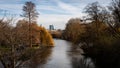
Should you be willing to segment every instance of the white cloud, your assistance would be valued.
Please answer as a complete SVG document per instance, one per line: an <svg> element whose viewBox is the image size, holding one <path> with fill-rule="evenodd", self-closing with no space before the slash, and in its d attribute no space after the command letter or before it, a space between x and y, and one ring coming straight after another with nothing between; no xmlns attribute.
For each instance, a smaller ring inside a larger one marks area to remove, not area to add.
<svg viewBox="0 0 120 68"><path fill-rule="evenodd" d="M43 14L47 14L43 12L41 12L42 10L50 12L48 11L52 11L51 15L52 14L54 14L54 12L58 13L56 12L61 13L66 13L62 10L61 10L56 6L51 6L41 5L37 5L37 10Z"/></svg>
<svg viewBox="0 0 120 68"><path fill-rule="evenodd" d="M58 0L55 0L58 5L58 7L59 7L66 12L73 14L80 14L81 11L79 10L81 9L76 6L71 5Z"/></svg>
<svg viewBox="0 0 120 68"><path fill-rule="evenodd" d="M38 24L41 24L47 28L49 28L49 25L53 24L56 27L54 28L60 29L64 29L65 27L65 25L70 18L74 18L79 17L79 18L85 15L85 14L82 13L83 8L89 3L91 3L97 1L101 2L101 4L107 4L107 3L111 1L109 0L67 0L69 1L65 0L33 0L35 1L31 0L14 0L9 2L9 0L0 0L0 3L1 9L6 9L10 11L13 11L13 13L19 13L23 14L21 13L22 11L22 7L24 3L22 2L28 1L32 1L36 3L37 9L40 13L40 15L38 19ZM47 12L49 12L50 11L49 15ZM22 3L19 3L20 2Z"/></svg>
<svg viewBox="0 0 120 68"><path fill-rule="evenodd" d="M54 6L47 6L43 5L39 5L37 6L38 10L55 10L56 7Z"/></svg>
<svg viewBox="0 0 120 68"><path fill-rule="evenodd" d="M53 13L49 14L42 14L40 15L38 20L38 24L42 24L44 26L48 29L49 27L49 25L53 24L54 25L56 29L64 29L66 24L70 18L76 18L76 17L80 18L86 14L81 13L81 9L79 8L83 8L79 5L78 6L74 6L70 4L65 3L59 0L54 0L57 4L57 6L50 6L42 5L42 7L40 6L38 7L41 7L40 10L51 10L57 12L69 13L64 15L65 14L51 14Z"/></svg>
<svg viewBox="0 0 120 68"><path fill-rule="evenodd" d="M0 9L4 10L2 11L7 11L7 13L20 15L22 12L22 8L23 4L0 4L1 8L0 6Z"/></svg>
<svg viewBox="0 0 120 68"><path fill-rule="evenodd" d="M56 14L52 14L50 15L46 14L44 15L40 15L38 20L38 24L41 24L48 29L49 27L49 25L53 24L54 25L56 29L64 29L66 24L70 18L76 18L76 17L80 18L80 15L62 15Z"/></svg>

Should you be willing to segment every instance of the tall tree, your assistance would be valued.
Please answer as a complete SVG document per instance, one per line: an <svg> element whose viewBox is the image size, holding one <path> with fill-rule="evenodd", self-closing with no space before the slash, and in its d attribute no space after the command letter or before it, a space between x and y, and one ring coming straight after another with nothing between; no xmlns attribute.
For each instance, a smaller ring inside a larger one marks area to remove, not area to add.
<svg viewBox="0 0 120 68"><path fill-rule="evenodd" d="M89 19L94 21L99 20L99 13L101 10L100 11L101 7L98 2L94 2L90 4L88 4L85 8L85 13L87 13L88 14L90 18Z"/></svg>
<svg viewBox="0 0 120 68"><path fill-rule="evenodd" d="M87 13L89 18L86 18L91 21L93 22L91 23L95 23L95 26L96 36L100 35L98 33L98 31L99 27L100 29L100 23L102 23L106 21L105 19L107 18L106 15L107 17L107 12L105 8L103 8L98 2L94 2L90 4L88 4L85 8L85 13Z"/></svg>
<svg viewBox="0 0 120 68"><path fill-rule="evenodd" d="M30 22L35 21L39 14L36 10L36 6L33 2L29 1L28 3L27 1L23 7L23 14L20 16L27 18L28 21Z"/></svg>
<svg viewBox="0 0 120 68"><path fill-rule="evenodd" d="M88 14L87 18L85 19L87 20L94 21L98 21L108 23L111 19L112 16L110 15L110 11L108 11L106 7L102 6L97 2L93 2L93 3L88 4L85 8L84 12Z"/></svg>
<svg viewBox="0 0 120 68"><path fill-rule="evenodd" d="M120 27L120 0L112 0L112 6L111 4L110 9L112 12L113 18L115 22L116 27Z"/></svg>
<svg viewBox="0 0 120 68"><path fill-rule="evenodd" d="M39 15L37 11L36 10L36 6L33 2L29 1L28 3L27 1L23 7L23 15L20 15L26 18L29 23L29 33L30 45L32 48L32 40L31 35L32 37L31 33L32 35L32 31L30 27L31 27L30 24L31 23L34 21L36 21L36 19L38 16Z"/></svg>

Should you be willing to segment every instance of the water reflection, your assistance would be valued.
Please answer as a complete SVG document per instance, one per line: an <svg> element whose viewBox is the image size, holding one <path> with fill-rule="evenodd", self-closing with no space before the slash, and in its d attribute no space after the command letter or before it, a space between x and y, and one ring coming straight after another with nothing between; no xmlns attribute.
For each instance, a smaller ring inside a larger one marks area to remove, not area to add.
<svg viewBox="0 0 120 68"><path fill-rule="evenodd" d="M84 57L82 54L83 53L82 49L77 46L79 45L72 45L68 53L68 55L71 61L72 68L95 68L95 67L91 59L89 58Z"/></svg>
<svg viewBox="0 0 120 68"><path fill-rule="evenodd" d="M95 63L96 67L97 68L120 68L120 56L117 55L120 55L120 54L112 53L112 51L110 55L110 53L102 54L104 53L106 52L104 52L100 55L95 56L97 57L92 58L94 63Z"/></svg>
<svg viewBox="0 0 120 68"><path fill-rule="evenodd" d="M120 68L120 61L119 57L120 57L118 53L116 54L114 51L113 53L111 52L107 53L109 52L105 53L106 52L99 54L101 55L97 55L97 57L91 59L87 57L85 57L82 55L83 53L82 49L77 45L72 45L71 43L64 40L56 40L55 38L54 42L55 40L55 47L53 48L47 47L46 49L46 47L41 49L37 51L36 52L31 59L25 62L24 63L22 67L18 67L21 68ZM2 64L1 66L1 61L0 63L0 68L3 68ZM93 64L94 61L95 65ZM92 61L93 59L93 62Z"/></svg>
<svg viewBox="0 0 120 68"><path fill-rule="evenodd" d="M54 42L55 40L55 47L53 49L52 53L51 60L48 61L47 64L46 63L44 68L72 68L70 62L70 61L67 54L67 49L68 51L70 44L71 46L71 43L64 40L55 39Z"/></svg>
<svg viewBox="0 0 120 68"><path fill-rule="evenodd" d="M50 47L46 47L41 49L37 51L36 51L35 55L31 58L33 59L31 59L25 63L23 67L21 68L43 68L44 64L48 63L47 62L50 58L52 52L52 48Z"/></svg>
<svg viewBox="0 0 120 68"><path fill-rule="evenodd" d="M56 40L55 38L54 42L55 40L55 47L53 48L45 48L41 50L37 51L33 58L24 64L24 68L95 68L93 63L92 62L90 58L86 58L80 54L84 53L83 52L78 46L74 45L73 46L70 42L63 40Z"/></svg>

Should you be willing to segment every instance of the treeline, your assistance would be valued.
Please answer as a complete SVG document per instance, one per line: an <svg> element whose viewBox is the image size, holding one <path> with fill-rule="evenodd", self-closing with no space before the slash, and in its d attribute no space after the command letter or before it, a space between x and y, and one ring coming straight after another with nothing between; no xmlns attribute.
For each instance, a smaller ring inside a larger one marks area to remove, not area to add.
<svg viewBox="0 0 120 68"><path fill-rule="evenodd" d="M51 35L50 34L44 27L38 25L36 21L37 16L38 18L38 13L37 13L35 4L30 1L31 2L26 2L24 6L23 7L23 14L19 16L25 17L23 19L19 20L15 23L15 17L7 17L6 13L0 20L0 61L4 67L5 68L18 68L22 65L23 65L24 62L32 58L36 52L37 50L41 51L42 49L43 48L47 46L48 47L54 46L54 42ZM35 49L37 46L39 49Z"/></svg>
<svg viewBox="0 0 120 68"><path fill-rule="evenodd" d="M35 46L33 45L43 46L41 45L49 46L53 45L53 41L51 36L47 30L43 27L42 26L38 26L37 23L34 22L29 24L26 20L19 20L16 24L16 26L13 26L10 21L5 21L1 20L0 25L0 32L1 30L0 35L1 35L0 38L0 46L5 47L11 47L13 45L18 46L23 45L21 46L26 46L30 47L30 40L32 40L32 45ZM30 32L29 30L31 30L31 34ZM30 25L30 29L29 27Z"/></svg>
<svg viewBox="0 0 120 68"><path fill-rule="evenodd" d="M31 2L26 2L24 6L23 7L23 14L19 16L25 17L21 20L19 20L15 25L14 17L9 18L5 18L5 17L4 15L2 19L0 19L0 31L1 29L0 36L1 34L0 40L0 44L1 44L0 46L5 46L16 45L24 45L32 47L32 45L53 45L53 41L50 34L49 33L44 27L40 26L38 26L36 20L38 16L38 13L37 13L35 4L30 1Z"/></svg>
<svg viewBox="0 0 120 68"><path fill-rule="evenodd" d="M30 24L25 20L19 20L16 24L16 26L13 26L9 20L3 21L4 20L0 20L0 59L2 62L3 64L4 62L4 66L7 66L6 62L12 59L16 59L16 63L17 63L17 59L19 59L27 54L28 55L32 53L27 51L31 51L32 50L28 48L31 48L30 44L31 45L32 43L32 48L33 47L39 47L40 48L44 46L50 46L50 47L54 45L54 42L51 35L50 34L44 27L40 26L39 26L34 22ZM13 63L12 64L11 62L11 68L15 67L13 65L12 67ZM31 34L29 31L29 25L30 26ZM25 58L31 57L32 56L29 56ZM31 43L30 42L31 40L33 42ZM4 55L9 55L9 57L7 56ZM5 59L6 57L7 61ZM25 53L24 55L22 54ZM25 50L26 52L24 52ZM13 56L14 54L14 58ZM25 59L24 57L23 59ZM11 61L13 62L13 60Z"/></svg>
<svg viewBox="0 0 120 68"><path fill-rule="evenodd" d="M120 54L120 41L119 43L120 37L120 5L120 0L112 0L111 5L110 3L109 7L105 7L101 6L98 2L96 2L89 4L85 7L84 12L88 14L88 16L80 19L79 18L71 19L70 19L66 25L65 31L64 31L63 35L64 39L71 41L76 44L79 44L80 46L84 51L85 52L84 55L88 57L91 57L95 64L97 68L119 68L120 58L119 60Z"/></svg>
<svg viewBox="0 0 120 68"><path fill-rule="evenodd" d="M61 34L63 34L63 30L59 29L57 30L49 30L49 31L53 38L59 39L63 39L63 35Z"/></svg>

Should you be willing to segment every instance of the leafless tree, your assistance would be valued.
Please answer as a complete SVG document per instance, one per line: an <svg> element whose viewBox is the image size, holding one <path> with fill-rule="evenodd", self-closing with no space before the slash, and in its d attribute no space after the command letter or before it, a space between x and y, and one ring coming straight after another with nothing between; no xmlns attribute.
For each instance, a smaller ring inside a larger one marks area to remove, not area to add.
<svg viewBox="0 0 120 68"><path fill-rule="evenodd" d="M98 2L94 2L90 4L88 4L85 8L85 13L87 13L89 18L86 19L89 20L94 23L96 24L95 30L96 30L96 36L100 35L98 33L97 35L98 31L99 27L100 29L100 23L108 23L109 21L110 19L111 21L111 16L109 12L108 12L106 7L101 6Z"/></svg>
<svg viewBox="0 0 120 68"><path fill-rule="evenodd" d="M30 22L35 21L38 16L38 12L36 10L36 5L30 1L31 2L26 2L24 6L23 7L23 14L20 16L27 18L28 21Z"/></svg>
<svg viewBox="0 0 120 68"><path fill-rule="evenodd" d="M23 15L20 15L26 18L29 22L29 32L30 36L29 34L30 44L31 48L32 46L32 40L31 35L32 37L31 33L32 35L32 31L30 27L31 27L30 24L31 23L36 20L36 19L38 16L38 12L36 10L36 6L33 2L29 1L28 3L27 1L23 7Z"/></svg>
<svg viewBox="0 0 120 68"><path fill-rule="evenodd" d="M116 27L120 27L120 0L112 0L111 6L109 8L112 12L112 14L115 24Z"/></svg>
<svg viewBox="0 0 120 68"><path fill-rule="evenodd" d="M89 4L85 7L85 11L84 12L89 14L87 15L91 18L88 19L95 21L99 20L99 14L101 10L102 7L100 6L98 2L94 2L90 4Z"/></svg>

